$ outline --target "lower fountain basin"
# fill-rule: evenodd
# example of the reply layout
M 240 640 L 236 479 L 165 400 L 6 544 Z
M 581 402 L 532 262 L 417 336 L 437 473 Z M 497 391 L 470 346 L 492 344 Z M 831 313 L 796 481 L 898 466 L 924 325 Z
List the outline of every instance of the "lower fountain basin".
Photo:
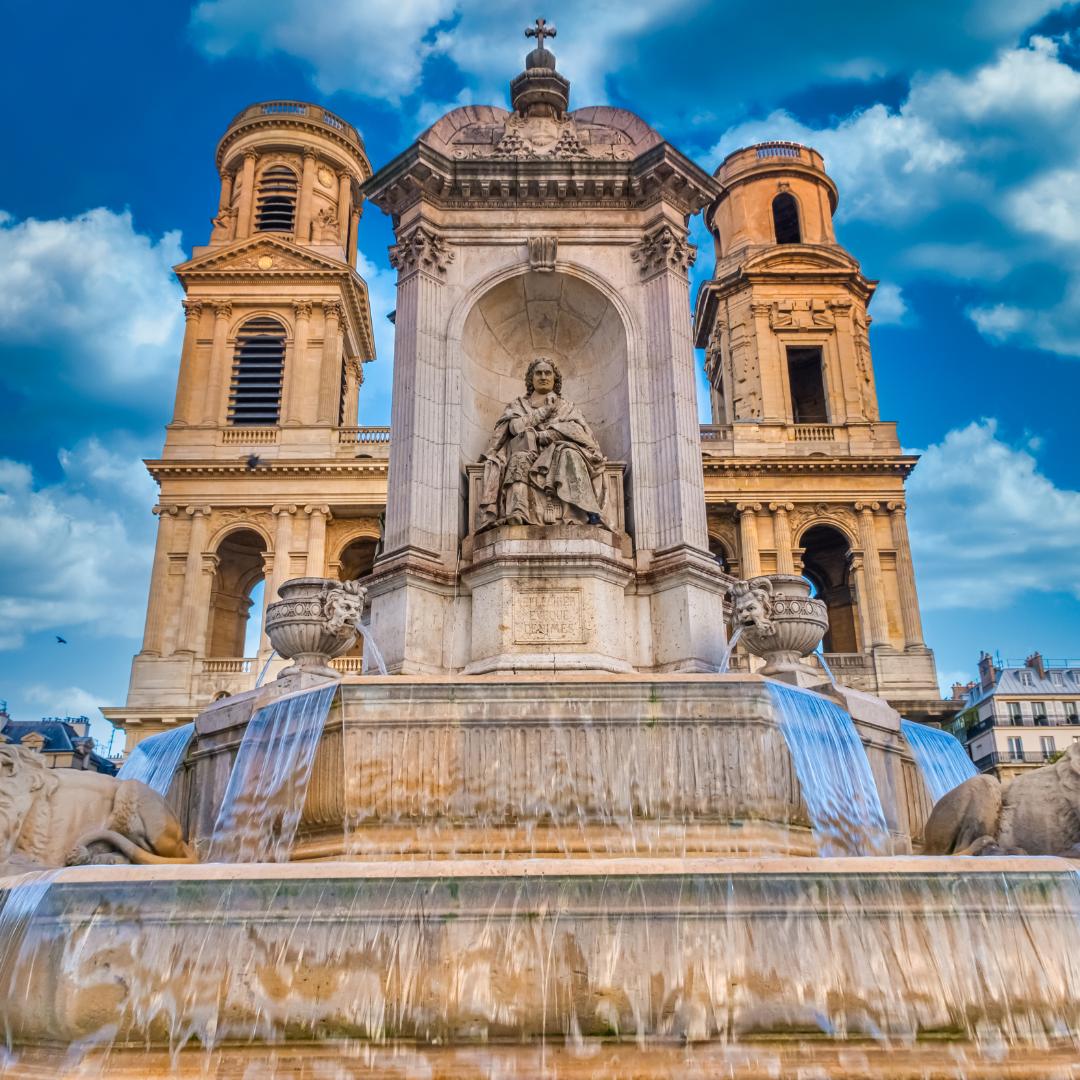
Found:
M 1037 1077 L 1075 1061 L 1080 1045 L 1080 879 L 1071 863 L 1054 859 L 780 859 L 627 859 L 75 868 L 61 871 L 3 964 L 4 1014 L 13 1046 L 3 1076 L 154 1076 L 213 1067 L 211 1075 L 308 1076 L 318 1060 L 335 1076 L 519 1076 L 764 1075 L 883 1076 L 956 1075 Z

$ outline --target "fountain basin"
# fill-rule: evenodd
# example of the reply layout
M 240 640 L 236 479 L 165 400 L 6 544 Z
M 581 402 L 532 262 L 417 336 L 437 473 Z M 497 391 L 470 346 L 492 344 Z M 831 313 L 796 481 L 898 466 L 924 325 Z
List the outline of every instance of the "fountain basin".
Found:
M 1049 1064 L 1075 1061 L 1080 1042 L 1080 881 L 1072 864 L 1058 859 L 796 859 L 730 860 L 627 859 L 77 868 L 61 871 L 26 930 L 17 965 L 9 954 L 2 975 L 12 991 L 1 1004 L 17 1057 L 4 1076 L 86 1074 L 82 1055 L 114 1045 L 93 1075 L 154 1075 L 144 1050 L 188 1047 L 192 1068 L 205 1059 L 199 1045 L 287 1050 L 291 1044 L 346 1058 L 365 1047 L 365 1075 L 430 1074 L 442 1061 L 473 1075 L 577 1075 L 613 1058 L 611 1075 L 667 1074 L 687 1054 L 691 1073 L 716 1068 L 738 1047 L 746 1075 L 786 1075 L 833 1058 L 843 1076 L 919 1075 L 928 1062 L 965 1061 L 965 1076 L 1045 1076 Z M 538 1040 L 551 1047 L 554 1058 L 537 1057 Z

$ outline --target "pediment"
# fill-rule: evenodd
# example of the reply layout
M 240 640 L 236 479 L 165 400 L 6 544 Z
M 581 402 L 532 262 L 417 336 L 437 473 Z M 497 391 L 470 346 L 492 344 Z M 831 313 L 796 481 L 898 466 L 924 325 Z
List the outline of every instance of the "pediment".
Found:
M 305 271 L 319 272 L 348 270 L 347 266 L 339 261 L 327 258 L 284 240 L 264 234 L 232 243 L 201 254 L 195 258 L 174 268 L 177 274 L 211 271 L 254 271 L 271 274 L 277 271 Z
M 841 248 L 822 245 L 776 245 L 750 257 L 742 266 L 743 273 L 768 272 L 777 273 L 827 271 L 839 271 L 847 273 L 858 273 L 860 268 L 858 261 Z

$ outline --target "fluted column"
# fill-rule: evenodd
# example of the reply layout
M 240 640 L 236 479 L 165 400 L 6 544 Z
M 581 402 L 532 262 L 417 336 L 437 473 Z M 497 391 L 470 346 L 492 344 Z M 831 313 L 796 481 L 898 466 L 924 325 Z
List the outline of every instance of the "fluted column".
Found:
M 310 241 L 313 195 L 317 164 L 317 157 L 313 148 L 305 147 L 303 154 L 303 166 L 295 234 L 296 242 L 307 245 Z
M 773 525 L 776 549 L 777 573 L 791 575 L 796 574 L 789 519 L 787 513 L 795 508 L 793 503 L 770 503 L 769 507 L 773 514 Z
M 874 513 L 880 506 L 876 503 L 856 503 L 855 508 L 858 513 L 860 542 L 863 552 L 865 586 L 871 641 L 874 646 L 889 644 L 886 610 L 874 518 Z
M 352 427 L 358 423 L 358 395 L 359 387 L 362 381 L 362 369 L 359 361 L 353 357 L 345 362 L 345 375 L 346 379 L 345 398 L 342 409 L 343 418 L 342 427 Z
M 338 173 L 339 184 L 337 211 L 338 226 L 340 243 L 344 248 L 347 242 L 347 232 L 349 225 L 351 210 L 351 176 L 348 171 L 344 170 Z
M 339 325 L 344 316 L 343 304 L 336 300 L 323 301 L 324 322 L 323 345 L 320 372 L 320 382 L 316 423 L 319 425 L 336 426 L 338 410 L 338 399 L 340 392 L 341 368 L 342 359 L 339 332 Z
M 890 513 L 890 522 L 893 544 L 896 554 L 896 572 L 906 648 L 922 647 L 924 643 L 919 606 L 913 571 L 906 520 L 906 504 L 902 502 L 891 502 L 887 504 Z
M 196 379 L 197 355 L 197 342 L 203 307 L 202 300 L 184 300 L 183 305 L 185 313 L 185 327 L 175 401 L 173 423 L 186 425 L 191 422 L 194 415 L 192 398 L 193 388 L 202 382 Z
M 232 368 L 228 362 L 227 349 L 228 329 L 232 314 L 232 301 L 214 302 L 215 322 L 209 374 L 205 395 L 203 426 L 216 426 L 223 421 L 224 394 Z
M 221 190 L 219 200 L 219 212 L 230 207 L 231 203 L 234 178 L 232 173 L 225 172 L 220 175 L 221 183 Z
M 141 655 L 160 656 L 162 651 L 166 608 L 166 592 L 168 581 L 169 555 L 178 508 L 174 506 L 159 505 L 153 509 L 159 521 L 152 570 L 152 574 Z
M 309 505 L 304 508 L 309 517 L 307 553 L 306 576 L 313 577 L 324 577 L 326 570 L 326 528 L 329 511 L 329 505 Z
M 283 405 L 282 409 L 283 425 L 288 426 L 302 425 L 303 395 L 307 365 L 307 345 L 310 319 L 313 306 L 311 300 L 298 300 L 293 303 L 295 322 L 292 362 L 286 368 L 284 375 Z
M 190 506 L 185 509 L 191 520 L 180 610 L 176 652 L 181 653 L 195 653 L 206 625 L 207 613 L 202 604 L 203 553 L 208 533 L 208 520 L 211 510 L 209 506 Z
M 362 212 L 361 208 L 357 206 L 352 209 L 350 220 L 349 245 L 348 246 L 347 261 L 349 265 L 355 267 L 357 262 L 358 232 L 359 221 L 361 220 Z
M 249 237 L 252 233 L 255 204 L 254 200 L 255 168 L 259 155 L 255 149 L 249 149 L 245 152 L 241 178 L 241 191 L 238 208 L 236 239 L 243 239 Z
M 852 553 L 850 557 L 851 570 L 854 575 L 856 594 L 856 601 L 859 619 L 859 633 L 862 650 L 869 650 L 872 637 L 869 615 L 869 602 L 863 556 Z
M 297 506 L 293 504 L 289 505 L 280 504 L 272 506 L 272 512 L 276 518 L 276 524 L 274 544 L 274 557 L 272 571 L 264 590 L 272 603 L 279 599 L 278 590 L 280 586 L 290 579 L 290 551 L 293 545 L 293 517 L 297 512 Z
M 761 572 L 756 521 L 756 512 L 761 510 L 761 503 L 746 504 L 740 502 L 736 508 L 739 514 L 740 524 L 740 567 L 742 578 L 746 580 L 759 576 Z

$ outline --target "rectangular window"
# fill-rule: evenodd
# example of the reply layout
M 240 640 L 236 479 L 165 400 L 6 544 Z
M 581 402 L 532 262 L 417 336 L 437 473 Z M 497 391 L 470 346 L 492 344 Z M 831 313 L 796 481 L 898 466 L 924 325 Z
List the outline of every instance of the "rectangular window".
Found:
M 787 352 L 788 372 L 794 422 L 798 424 L 828 424 L 828 419 L 822 361 L 822 350 L 818 348 L 796 348 L 788 347 Z
M 1010 760 L 1019 761 L 1023 761 L 1023 751 L 1022 740 L 1017 737 L 1012 737 L 1008 738 L 1009 756 Z
M 1049 722 L 1047 712 L 1047 708 L 1045 702 L 1033 702 L 1032 707 L 1035 726 L 1047 726 Z
M 1078 712 L 1078 703 L 1075 701 L 1067 701 L 1063 703 L 1065 715 L 1066 723 L 1073 724 L 1080 724 L 1080 712 Z
M 1018 673 L 1018 677 L 1021 684 L 1025 686 L 1033 686 L 1032 674 L 1028 671 L 1023 671 Z
M 1041 748 L 1044 759 L 1048 758 L 1057 752 L 1054 737 L 1040 737 Z
M 1051 672 L 1050 678 L 1053 685 L 1059 686 L 1063 686 L 1063 676 L 1061 672 Z
M 1009 719 L 1012 725 L 1017 726 L 1022 725 L 1022 719 L 1021 706 L 1019 702 L 1008 702 L 1008 711 Z

